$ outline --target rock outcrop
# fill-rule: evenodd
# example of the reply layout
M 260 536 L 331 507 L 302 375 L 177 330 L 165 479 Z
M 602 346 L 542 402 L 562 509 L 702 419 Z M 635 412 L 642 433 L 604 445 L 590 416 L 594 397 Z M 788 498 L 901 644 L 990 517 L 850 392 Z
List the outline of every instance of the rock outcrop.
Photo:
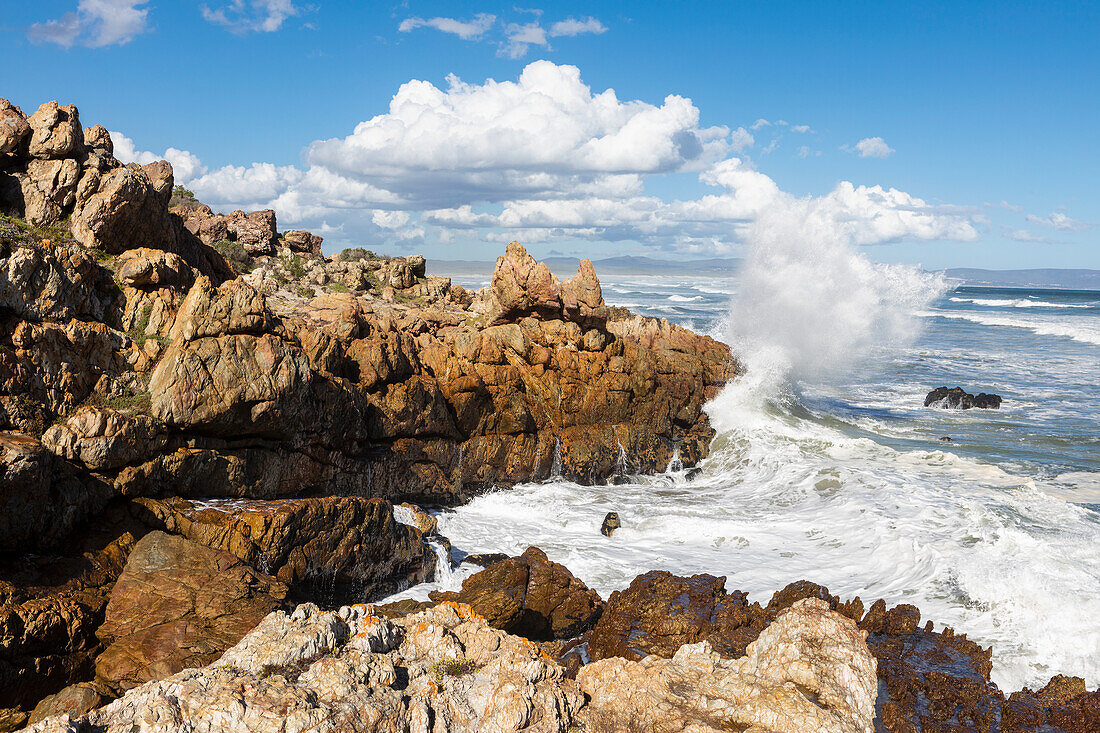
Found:
M 998 409 L 1003 401 L 1000 395 L 983 393 L 975 395 L 966 392 L 960 387 L 950 388 L 940 387 L 929 392 L 925 397 L 924 406 L 933 406 L 948 409 L 960 409 L 964 410 L 973 408 Z
M 112 591 L 104 622 L 97 633 L 108 645 L 96 661 L 97 678 L 121 691 L 173 674 L 185 668 L 207 664 L 237 642 L 287 597 L 287 587 L 276 579 L 252 569 L 234 555 L 161 532 L 151 532 L 136 544 Z
M 521 555 L 498 562 L 465 580 L 460 592 L 434 592 L 429 595 L 434 602 L 452 601 L 467 604 L 493 627 L 536 641 L 573 638 L 592 627 L 603 611 L 603 603 L 598 594 L 572 575 L 566 567 L 550 561 L 539 548 L 530 547 Z
M 393 621 L 376 615 L 370 606 L 350 606 L 326 613 L 307 603 L 289 614 L 280 611 L 271 615 L 211 666 L 185 671 L 126 693 L 122 698 L 74 721 L 67 714 L 43 721 L 29 729 L 38 733 L 91 729 L 113 733 L 152 723 L 157 730 L 204 730 L 300 733 L 372 731 L 529 731 L 533 733 L 564 733 L 571 729 L 585 699 L 574 681 L 566 679 L 563 669 L 542 655 L 533 643 L 493 629 L 464 605 L 446 604 Z
M 691 731 L 706 733 L 734 730 L 772 731 L 819 731 L 831 733 L 872 733 L 877 687 L 875 661 L 864 642 L 864 635 L 851 620 L 830 611 L 827 603 L 818 599 L 803 599 L 786 610 L 748 646 L 745 656 L 735 660 L 723 658 L 705 641 L 679 647 L 669 660 L 652 655 L 636 663 L 616 656 L 581 668 L 577 680 L 591 702 L 582 714 L 590 729 L 608 733 L 629 733 L 633 731 Z

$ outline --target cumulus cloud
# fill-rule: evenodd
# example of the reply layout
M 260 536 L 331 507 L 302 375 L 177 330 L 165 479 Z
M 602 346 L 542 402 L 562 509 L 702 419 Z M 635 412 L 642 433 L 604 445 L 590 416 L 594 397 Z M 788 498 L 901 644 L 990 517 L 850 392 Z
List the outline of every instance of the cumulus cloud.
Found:
M 1028 221 L 1050 227 L 1060 231 L 1078 232 L 1087 230 L 1096 226 L 1096 224 L 1071 218 L 1062 212 L 1056 211 L 1045 217 L 1041 217 L 1031 214 L 1025 216 Z
M 773 179 L 736 154 L 754 144 L 750 130 L 701 125 L 701 111 L 688 99 L 672 94 L 659 103 L 619 99 L 612 88 L 597 93 L 583 83 L 578 68 L 539 60 L 528 65 L 516 80 L 467 83 L 452 75 L 442 87 L 417 79 L 401 85 L 385 112 L 360 123 L 347 136 L 313 142 L 306 150 L 304 167 L 257 164 L 223 167 L 197 176 L 188 184 L 201 199 L 220 209 L 274 207 L 283 223 L 309 228 L 330 227 L 333 242 L 446 242 L 462 238 L 495 241 L 636 241 L 656 248 L 689 252 L 730 253 L 740 246 L 749 227 L 793 211 L 857 245 L 875 244 L 903 239 L 976 239 L 973 212 L 935 205 L 902 191 L 842 182 L 826 195 L 798 198 L 781 190 Z M 667 174 L 694 174 L 706 192 L 694 198 L 677 199 L 652 195 L 645 183 Z
M 132 139 L 117 131 L 108 131 L 114 146 L 114 153 L 116 158 L 123 163 L 136 163 L 144 165 L 160 160 L 166 160 L 173 165 L 175 183 L 184 185 L 194 178 L 203 174 L 207 170 L 198 157 L 188 151 L 170 147 L 162 154 L 158 154 L 148 151 L 138 150 Z
M 25 31 L 31 42 L 49 42 L 68 48 L 78 44 L 94 48 L 117 44 L 122 45 L 148 30 L 146 0 L 80 0 L 75 12 L 66 13 L 59 18 L 31 25 Z
M 594 17 L 589 17 L 582 20 L 578 20 L 571 17 L 564 20 L 553 23 L 550 28 L 549 35 L 553 37 L 570 36 L 575 36 L 583 34 L 602 34 L 609 29 Z
M 1003 227 L 1002 232 L 1005 237 L 1017 241 L 1031 243 L 1042 243 L 1046 244 L 1055 243 L 1054 241 L 1048 238 L 1034 233 L 1028 230 L 1009 227 Z
M 895 151 L 887 145 L 882 137 L 872 137 L 861 139 L 852 148 L 846 147 L 842 149 L 857 152 L 861 158 L 866 158 L 870 157 L 883 159 L 886 158 Z
M 438 17 L 427 19 L 416 17 L 407 18 L 400 23 L 398 30 L 406 33 L 422 27 L 432 28 L 439 31 L 455 35 L 464 40 L 478 40 L 493 26 L 496 20 L 496 15 L 482 13 L 477 15 L 471 20 L 464 21 L 452 18 Z
M 800 133 L 811 133 L 813 132 L 812 128 L 808 125 L 793 125 L 789 127 L 793 132 Z
M 209 22 L 223 26 L 235 33 L 256 32 L 273 32 L 279 30 L 286 19 L 301 14 L 301 8 L 295 6 L 292 0 L 235 0 L 231 0 L 230 4 L 215 8 L 205 5 L 200 8 L 203 18 Z

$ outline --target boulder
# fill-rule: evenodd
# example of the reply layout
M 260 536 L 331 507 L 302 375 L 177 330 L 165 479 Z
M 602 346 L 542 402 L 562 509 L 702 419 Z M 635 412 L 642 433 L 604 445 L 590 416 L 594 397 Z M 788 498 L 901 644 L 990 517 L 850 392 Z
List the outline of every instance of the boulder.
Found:
M 224 216 L 213 213 L 209 206 L 199 205 L 200 206 L 177 210 L 184 219 L 185 228 L 200 239 L 203 243 L 209 245 L 220 241 L 229 239 L 229 229 Z
M 291 230 L 286 232 L 282 236 L 283 242 L 291 251 L 321 256 L 322 252 L 321 247 L 324 238 L 305 230 Z
M 119 258 L 119 267 L 117 273 L 120 281 L 126 286 L 149 290 L 167 287 L 189 288 L 195 279 L 195 274 L 191 267 L 177 254 L 160 250 L 144 248 L 138 248 L 125 251 Z
M 276 215 L 272 209 L 246 213 L 240 210 L 235 210 L 225 217 L 225 223 L 231 240 L 238 242 L 250 253 L 254 255 L 271 255 L 275 254 L 278 237 L 276 226 Z
M 301 596 L 330 603 L 342 598 L 375 599 L 430 578 L 435 568 L 435 553 L 424 543 L 421 531 L 395 520 L 393 507 L 387 501 L 354 497 L 329 497 L 267 501 L 237 500 L 136 499 L 147 514 L 145 522 L 215 549 L 228 551 L 250 565 L 278 578 Z
M 66 321 L 73 319 L 92 321 L 105 321 L 116 300 L 117 292 L 110 275 L 86 249 L 70 244 L 52 244 L 48 247 L 38 247 L 0 237 L 0 305 L 21 318 L 35 321 L 48 320 Z
M 177 233 L 167 208 L 173 186 L 173 176 L 170 164 L 163 160 L 143 166 L 133 164 L 113 169 L 102 175 L 95 184 L 81 182 L 81 191 L 78 195 L 71 226 L 73 237 L 85 247 L 99 249 L 110 254 L 120 254 L 130 249 L 149 247 L 168 251 L 176 249 Z
M 84 152 L 83 132 L 76 107 L 72 105 L 59 106 L 55 100 L 42 104 L 34 114 L 27 120 L 31 133 L 28 150 L 31 158 L 42 159 L 76 158 Z
M 32 725 L 53 716 L 66 715 L 72 718 L 79 717 L 103 705 L 113 698 L 109 691 L 103 686 L 94 682 L 81 682 L 67 687 L 59 692 L 42 699 L 34 709 L 28 722 Z
M 549 561 L 544 552 L 530 546 L 522 555 L 501 561 L 466 579 L 459 592 L 431 592 L 430 597 L 434 602 L 452 601 L 469 604 L 474 611 L 484 617 L 491 626 L 537 641 L 572 638 L 592 627 L 603 611 L 603 603 L 596 592 L 588 588 L 562 565 Z
M 75 202 L 80 167 L 76 160 L 70 158 L 62 159 L 32 160 L 27 165 L 25 173 L 16 175 L 20 182 L 23 216 L 30 223 L 40 226 L 46 226 L 60 222 L 71 209 Z
M 161 679 L 186 668 L 209 664 L 260 622 L 269 613 L 279 607 L 287 595 L 287 586 L 269 575 L 255 571 L 233 554 L 154 530 L 137 542 L 110 596 L 104 622 L 97 633 L 108 645 L 96 661 L 96 675 L 114 689 L 125 690 L 151 680 Z
M 0 98 L 0 156 L 15 155 L 20 154 L 31 130 L 26 117 L 19 107 L 13 105 L 6 98 Z
M 154 450 L 164 443 L 164 438 L 159 436 L 156 422 L 146 415 L 128 415 L 110 409 L 95 407 L 84 407 L 74 412 L 63 421 L 49 428 L 42 438 L 43 445 L 55 454 L 67 460 L 84 466 L 93 471 L 115 470 L 125 465 L 147 460 Z
M 591 701 L 581 716 L 589 729 L 609 733 L 628 733 L 636 730 L 714 732 L 746 729 L 771 733 L 818 731 L 833 733 L 870 733 L 875 730 L 874 721 L 877 686 L 875 662 L 859 629 L 851 620 L 829 610 L 827 602 L 806 598 L 785 611 L 747 648 L 745 657 L 735 660 L 725 659 L 705 641 L 680 646 L 670 660 L 652 656 L 638 662 L 616 657 L 582 667 L 576 679 Z
M 590 259 L 581 259 L 577 274 L 561 283 L 561 296 L 563 316 L 565 320 L 577 322 L 585 329 L 603 329 L 608 319 L 609 312 L 603 301 L 601 287 Z
M 929 392 L 925 397 L 924 406 L 933 406 L 948 409 L 969 409 L 973 408 L 996 409 L 1000 407 L 1002 399 L 999 395 L 982 393 L 975 395 L 966 392 L 960 387 L 949 389 L 945 387 L 940 387 Z
M 616 512 L 608 512 L 604 518 L 601 526 L 600 531 L 604 536 L 611 537 L 614 531 L 621 527 L 620 518 Z

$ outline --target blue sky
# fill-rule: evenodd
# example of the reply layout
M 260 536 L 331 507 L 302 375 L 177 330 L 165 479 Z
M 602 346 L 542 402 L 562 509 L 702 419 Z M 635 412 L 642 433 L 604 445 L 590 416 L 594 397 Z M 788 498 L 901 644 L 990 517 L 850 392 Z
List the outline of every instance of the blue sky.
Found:
M 180 179 L 218 209 L 276 207 L 282 228 L 305 227 L 326 235 L 326 250 L 359 244 L 394 253 L 421 251 L 432 257 L 490 259 L 513 237 L 536 251 L 600 256 L 627 253 L 665 257 L 734 256 L 778 214 L 804 218 L 807 236 L 845 237 L 878 261 L 945 267 L 1100 267 L 1100 50 L 1100 11 L 1095 3 L 659 3 L 561 2 L 550 5 L 408 2 L 401 5 L 288 0 L 210 0 L 206 3 L 121 0 L 59 0 L 12 5 L 5 10 L 0 59 L 9 71 L 0 92 L 29 113 L 48 98 L 78 105 L 84 125 L 101 123 L 114 132 L 119 151 L 136 160 L 166 156 Z

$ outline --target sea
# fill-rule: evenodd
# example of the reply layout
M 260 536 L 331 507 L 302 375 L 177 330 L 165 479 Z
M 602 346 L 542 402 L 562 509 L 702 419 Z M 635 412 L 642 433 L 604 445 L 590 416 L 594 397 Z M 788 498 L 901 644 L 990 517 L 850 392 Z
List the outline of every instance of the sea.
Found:
M 1100 291 L 975 287 L 912 268 L 876 265 L 844 248 L 819 262 L 796 256 L 751 260 L 737 277 L 620 275 L 601 277 L 605 302 L 678 324 L 729 342 L 748 370 L 705 407 L 718 434 L 697 476 L 671 467 L 661 475 L 632 477 L 627 484 L 586 486 L 558 479 L 489 492 L 458 508 L 437 510 L 440 532 L 452 542 L 454 566 L 442 564 L 436 579 L 394 596 L 424 599 L 431 589 L 455 589 L 479 567 L 461 561 L 469 553 L 519 553 L 534 544 L 605 597 L 648 570 L 725 575 L 727 589 L 740 589 L 762 604 L 791 581 L 806 579 L 825 585 L 834 595 L 916 605 L 938 630 L 946 625 L 993 650 L 993 680 L 1006 692 L 1042 685 L 1055 673 L 1085 677 L 1090 690 L 1100 684 Z M 940 385 L 1002 395 L 1000 410 L 925 408 L 925 394 Z M 618 512 L 623 526 L 609 539 L 598 531 L 608 511 Z M 469 289 L 488 285 L 488 275 L 454 278 Z

